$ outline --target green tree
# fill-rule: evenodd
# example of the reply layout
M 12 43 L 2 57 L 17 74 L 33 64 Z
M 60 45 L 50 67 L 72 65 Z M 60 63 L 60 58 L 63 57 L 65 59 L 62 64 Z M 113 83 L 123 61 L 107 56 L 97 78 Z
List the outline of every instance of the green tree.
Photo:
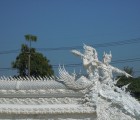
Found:
M 12 62 L 12 67 L 17 69 L 18 71 L 18 76 L 27 76 L 28 74 L 29 56 L 29 50 L 30 52 L 30 75 L 33 76 L 37 77 L 38 76 L 51 76 L 55 73 L 54 72 L 51 65 L 49 63 L 50 61 L 45 57 L 41 53 L 37 52 L 35 48 L 28 47 L 26 44 L 22 44 L 21 47 L 20 53 L 19 54 L 16 58 L 16 60 Z
M 31 62 L 31 43 L 32 41 L 36 42 L 37 40 L 37 36 L 29 34 L 28 34 L 24 36 L 27 41 L 29 41 L 30 45 L 29 43 L 29 51 L 28 58 L 29 56 L 28 65 L 28 76 L 30 76 L 31 68 L 30 69 L 31 64 L 30 66 Z

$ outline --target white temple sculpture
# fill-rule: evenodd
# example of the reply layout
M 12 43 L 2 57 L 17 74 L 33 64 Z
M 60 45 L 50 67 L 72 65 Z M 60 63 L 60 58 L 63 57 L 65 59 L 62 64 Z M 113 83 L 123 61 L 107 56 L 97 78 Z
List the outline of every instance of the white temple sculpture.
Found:
M 0 119 L 15 119 L 20 120 L 20 119 L 24 120 L 26 119 L 31 120 L 35 119 L 42 120 L 140 120 L 140 103 L 134 98 L 130 94 L 130 93 L 125 91 L 129 84 L 119 88 L 115 85 L 117 82 L 112 74 L 115 73 L 124 75 L 127 77 L 132 77 L 132 76 L 121 70 L 117 68 L 110 65 L 111 60 L 112 56 L 110 51 L 110 54 L 104 53 L 102 62 L 98 60 L 98 55 L 96 49 L 90 46 L 84 45 L 84 54 L 76 50 L 72 50 L 73 54 L 80 57 L 82 59 L 84 68 L 86 69 L 88 76 L 81 75 L 81 76 L 75 74 L 71 74 L 66 71 L 64 66 L 59 66 L 59 77 L 40 77 L 36 78 L 32 77 L 28 78 L 28 77 L 21 78 L 21 77 L 16 78 L 10 77 L 4 77 L 4 76 L 0 78 Z

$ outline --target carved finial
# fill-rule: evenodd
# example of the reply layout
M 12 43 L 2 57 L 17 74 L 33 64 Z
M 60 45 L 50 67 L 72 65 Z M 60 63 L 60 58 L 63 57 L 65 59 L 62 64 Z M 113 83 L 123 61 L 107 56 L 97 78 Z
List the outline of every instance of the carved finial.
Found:
M 103 56 L 104 58 L 106 54 L 104 50 Z
M 110 56 L 112 59 L 112 54 L 110 50 Z

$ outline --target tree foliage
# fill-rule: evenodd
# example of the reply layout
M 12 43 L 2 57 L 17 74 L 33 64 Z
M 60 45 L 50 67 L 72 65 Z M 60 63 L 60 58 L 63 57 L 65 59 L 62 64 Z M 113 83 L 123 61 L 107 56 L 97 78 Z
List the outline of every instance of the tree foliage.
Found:
M 132 95 L 133 96 L 138 99 L 140 100 L 140 78 L 122 78 L 117 82 L 117 86 L 120 87 L 124 86 L 125 85 L 130 84 L 127 89 L 127 91 L 129 91 Z
M 28 34 L 24 36 L 27 41 L 32 41 L 36 42 L 37 40 L 37 36 L 29 34 Z
M 26 44 L 22 44 L 21 47 L 20 53 L 19 54 L 16 58 L 16 60 L 12 62 L 12 67 L 17 69 L 18 71 L 18 75 L 21 76 L 27 76 L 28 74 L 28 66 L 29 58 L 29 54 L 31 55 L 30 58 L 30 75 L 33 76 L 37 77 L 38 76 L 51 76 L 55 73 L 54 72 L 51 65 L 49 63 L 50 61 L 45 57 L 41 53 L 37 52 L 35 48 L 29 48 Z M 35 40 L 36 40 L 36 38 L 35 36 L 27 35 L 25 35 L 26 40 L 31 40 L 30 36 L 31 37 L 35 37 L 35 38 L 31 38 Z
M 129 91 L 132 95 L 133 96 L 139 100 L 140 100 L 140 78 L 139 77 L 137 78 L 130 78 L 132 77 L 128 78 L 124 76 L 121 76 L 119 81 L 117 82 L 117 86 L 120 87 L 124 86 L 125 85 L 130 84 L 127 89 L 127 91 Z M 124 67 L 124 71 L 125 71 L 129 74 L 133 76 L 134 73 L 133 68 L 131 68 L 127 66 L 128 67 Z
M 134 74 L 133 68 L 132 68 L 128 66 L 126 66 L 125 68 L 124 66 L 124 71 L 133 76 Z

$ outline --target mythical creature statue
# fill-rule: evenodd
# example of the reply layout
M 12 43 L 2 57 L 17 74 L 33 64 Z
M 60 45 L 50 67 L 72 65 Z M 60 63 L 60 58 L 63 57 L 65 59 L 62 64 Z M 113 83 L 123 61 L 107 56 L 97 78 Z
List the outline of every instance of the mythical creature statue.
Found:
M 127 120 L 136 120 L 140 119 L 140 106 L 139 102 L 132 97 L 129 92 L 126 92 L 126 88 L 127 88 L 129 84 L 122 87 L 123 88 L 119 88 L 115 85 L 117 82 L 117 80 L 114 80 L 113 73 L 124 75 L 127 77 L 132 77 L 132 76 L 125 72 L 111 65 L 110 64 L 112 57 L 111 51 L 109 54 L 105 53 L 103 54 L 103 58 L 102 62 L 98 60 L 98 55 L 96 49 L 90 46 L 88 46 L 84 44 L 84 52 L 83 54 L 80 52 L 76 50 L 72 50 L 72 53 L 77 56 L 81 57 L 83 64 L 84 67 L 87 71 L 88 77 L 82 76 L 78 78 L 74 77 L 76 76 L 71 75 L 66 71 L 64 67 L 59 67 L 59 73 L 60 79 L 69 89 L 78 90 L 82 90 L 87 89 L 87 91 L 83 99 L 83 104 L 87 106 L 94 107 L 97 113 L 97 119 L 100 120 L 105 120 L 103 119 L 111 120 L 113 119 L 118 120 L 118 115 L 120 115 L 120 119 Z
M 87 70 L 87 74 L 88 74 L 90 80 L 97 79 L 98 79 L 99 75 L 98 74 L 98 68 L 97 70 L 98 62 L 98 55 L 96 51 L 96 49 L 92 48 L 94 47 L 88 46 L 84 44 L 83 49 L 84 47 L 85 52 L 84 50 L 84 54 L 83 54 L 76 50 L 73 50 L 71 51 L 74 55 L 79 56 L 80 56 L 83 62 L 83 65 L 86 70 Z
M 103 57 L 103 61 L 101 62 L 100 63 L 98 67 L 100 77 L 99 77 L 101 82 L 107 83 L 111 82 L 109 83 L 112 83 L 113 77 L 113 73 L 122 74 L 120 75 L 125 75 L 127 77 L 133 77 L 127 73 L 126 72 L 119 69 L 110 65 L 110 64 L 112 57 L 111 50 L 109 54 L 108 54 L 104 52 Z

